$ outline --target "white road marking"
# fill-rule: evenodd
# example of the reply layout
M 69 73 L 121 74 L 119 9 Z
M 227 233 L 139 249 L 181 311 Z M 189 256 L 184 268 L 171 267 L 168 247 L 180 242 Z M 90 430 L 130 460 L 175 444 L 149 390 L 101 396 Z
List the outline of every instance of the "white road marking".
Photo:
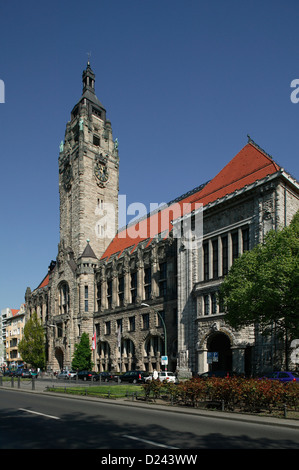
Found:
M 140 441 L 154 446 L 156 446 L 171 449 L 179 449 L 179 448 L 166 445 L 162 444 L 152 441 L 135 437 L 134 436 L 126 435 L 122 436 L 129 439 Z
M 49 418 L 59 420 L 61 419 L 58 417 L 45 414 L 30 410 L 21 408 L 19 408 L 19 410 L 34 414 L 43 416 Z

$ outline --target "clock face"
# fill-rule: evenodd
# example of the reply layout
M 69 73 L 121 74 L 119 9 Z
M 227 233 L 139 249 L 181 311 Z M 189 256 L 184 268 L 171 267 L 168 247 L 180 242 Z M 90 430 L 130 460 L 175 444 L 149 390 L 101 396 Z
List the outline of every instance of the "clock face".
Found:
M 108 169 L 106 164 L 100 161 L 98 161 L 95 166 L 95 174 L 98 181 L 98 184 L 103 185 L 108 181 L 109 175 Z

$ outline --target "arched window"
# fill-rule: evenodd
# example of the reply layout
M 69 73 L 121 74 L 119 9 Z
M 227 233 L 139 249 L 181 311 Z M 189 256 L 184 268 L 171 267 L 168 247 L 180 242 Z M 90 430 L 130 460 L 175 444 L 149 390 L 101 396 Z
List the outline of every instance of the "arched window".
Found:
M 61 315 L 65 314 L 69 312 L 70 301 L 69 296 L 69 287 L 67 283 L 65 282 L 61 282 L 58 288 L 58 300 L 59 314 Z

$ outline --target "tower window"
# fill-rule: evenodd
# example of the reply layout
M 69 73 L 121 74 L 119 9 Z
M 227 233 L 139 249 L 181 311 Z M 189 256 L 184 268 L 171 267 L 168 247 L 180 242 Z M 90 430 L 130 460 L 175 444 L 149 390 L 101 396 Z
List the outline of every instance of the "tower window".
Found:
M 94 107 L 92 107 L 92 114 L 93 114 L 98 117 L 101 118 L 101 111 L 97 109 Z
M 84 296 L 85 306 L 85 312 L 88 312 L 88 286 L 85 286 Z
M 93 145 L 98 146 L 100 146 L 100 138 L 98 136 L 94 135 L 93 136 Z

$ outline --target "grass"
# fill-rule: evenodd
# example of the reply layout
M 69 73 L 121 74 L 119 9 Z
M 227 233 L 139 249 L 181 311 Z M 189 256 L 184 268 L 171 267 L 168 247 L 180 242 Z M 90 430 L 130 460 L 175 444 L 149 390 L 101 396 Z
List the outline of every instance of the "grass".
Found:
M 96 385 L 94 386 L 90 385 L 86 387 L 82 386 L 76 387 L 77 386 L 69 387 L 62 387 L 64 386 L 56 387 L 48 387 L 48 390 L 53 392 L 83 395 L 102 397 L 117 398 L 125 398 L 134 395 L 132 394 L 144 397 L 144 391 L 143 387 L 139 387 L 135 385 L 131 385 L 118 385 L 108 386 L 110 385 L 100 386 Z

